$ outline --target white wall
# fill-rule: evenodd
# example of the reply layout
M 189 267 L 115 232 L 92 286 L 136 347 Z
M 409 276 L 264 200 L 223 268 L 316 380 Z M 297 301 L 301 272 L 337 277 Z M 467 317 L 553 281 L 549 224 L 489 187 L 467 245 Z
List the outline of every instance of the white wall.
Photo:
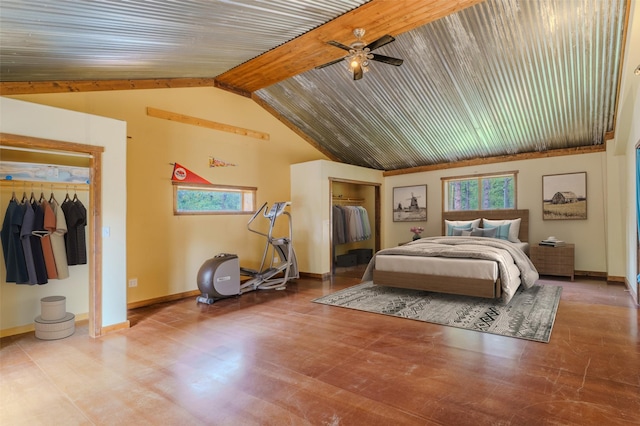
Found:
M 126 322 L 126 149 L 126 122 L 6 98 L 0 98 L 0 132 L 54 140 L 100 146 L 105 148 L 102 158 L 102 226 L 110 228 L 110 237 L 104 237 L 101 249 L 103 266 L 102 285 L 102 327 Z M 29 323 L 40 313 L 40 298 L 48 295 L 45 284 L 42 288 L 27 286 L 21 290 L 19 296 L 13 294 L 11 299 L 3 297 L 1 301 L 3 314 L 1 328 L 4 329 L 22 326 Z M 88 313 L 88 295 L 87 300 L 80 302 L 73 301 L 71 305 L 67 304 L 67 310 L 76 314 Z M 18 305 L 23 307 L 19 318 L 13 315 L 8 318 L 4 318 L 5 306 Z M 87 281 L 81 284 L 88 289 L 88 274 L 84 274 Z M 1 286 L 17 286 L 3 282 Z M 80 307 L 77 303 L 83 303 L 85 307 Z
M 291 192 L 294 245 L 299 263 L 299 271 L 314 274 L 327 274 L 331 272 L 330 244 L 331 243 L 330 232 L 331 203 L 329 178 L 333 178 L 378 184 L 382 184 L 383 179 L 381 171 L 323 160 L 319 160 L 295 164 L 290 167 L 291 175 Z
M 621 80 L 615 131 L 615 151 L 609 161 L 614 164 L 615 170 L 611 169 L 610 193 L 619 192 L 619 209 L 611 214 L 609 219 L 611 232 L 609 236 L 613 241 L 612 245 L 618 251 L 610 253 L 611 264 L 617 274 L 618 270 L 622 270 L 626 281 L 634 294 L 634 299 L 638 302 L 638 256 L 636 198 L 636 171 L 638 166 L 635 159 L 635 147 L 640 141 L 640 76 L 635 75 L 634 71 L 640 64 L 640 6 L 636 0 L 632 0 L 631 5 L 627 39 L 622 67 Z M 618 230 L 617 234 L 613 232 Z
M 442 190 L 441 177 L 448 177 L 507 171 L 518 171 L 517 196 L 517 208 L 530 210 L 530 242 L 536 242 L 550 235 L 554 235 L 576 245 L 576 270 L 585 271 L 606 272 L 606 224 L 605 220 L 606 154 L 601 152 L 579 155 L 536 159 L 458 168 L 385 177 L 384 186 L 386 190 L 383 197 L 382 210 L 388 213 L 392 205 L 392 187 L 427 184 L 427 221 L 423 223 L 413 222 L 393 222 L 391 214 L 386 215 L 382 226 L 384 247 L 391 247 L 410 239 L 412 234 L 408 229 L 413 226 L 425 226 L 424 236 L 434 236 L 441 235 L 442 205 Z M 542 220 L 542 176 L 546 175 L 587 171 L 587 220 Z

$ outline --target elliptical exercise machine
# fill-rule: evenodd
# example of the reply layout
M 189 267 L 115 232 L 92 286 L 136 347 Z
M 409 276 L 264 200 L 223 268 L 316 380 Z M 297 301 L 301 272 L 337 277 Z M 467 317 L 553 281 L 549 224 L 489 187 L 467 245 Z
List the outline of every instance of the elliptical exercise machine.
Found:
M 247 229 L 266 238 L 265 247 L 259 271 L 240 267 L 238 258 L 236 254 L 221 253 L 204 262 L 198 272 L 197 279 L 198 287 L 202 294 L 196 298 L 198 303 L 212 304 L 216 300 L 241 294 L 258 289 L 274 289 L 281 290 L 285 288 L 288 280 L 300 278 L 296 258 L 292 243 L 292 223 L 290 213 L 284 209 L 292 203 L 288 202 L 275 202 L 269 210 L 266 203 L 253 215 L 247 224 Z M 282 237 L 274 237 L 273 232 L 277 218 L 285 215 L 288 219 L 288 236 Z M 250 226 L 261 213 L 269 222 L 269 228 L 267 233 L 261 232 Z M 240 275 L 252 277 L 241 284 Z

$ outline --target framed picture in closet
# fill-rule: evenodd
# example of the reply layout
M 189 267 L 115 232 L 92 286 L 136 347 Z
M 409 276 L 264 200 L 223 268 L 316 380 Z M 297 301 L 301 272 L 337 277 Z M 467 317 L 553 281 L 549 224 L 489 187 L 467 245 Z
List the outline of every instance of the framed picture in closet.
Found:
M 427 185 L 413 185 L 415 186 L 393 187 L 393 222 L 400 222 L 427 221 Z

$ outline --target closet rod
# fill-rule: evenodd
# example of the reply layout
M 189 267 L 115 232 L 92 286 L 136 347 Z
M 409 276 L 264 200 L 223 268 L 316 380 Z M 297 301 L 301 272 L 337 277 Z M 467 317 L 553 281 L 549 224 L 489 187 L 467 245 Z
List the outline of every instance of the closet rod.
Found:
M 62 183 L 39 182 L 31 181 L 5 180 L 0 180 L 0 186 L 5 187 L 12 188 L 16 190 L 35 190 L 39 189 L 44 190 L 66 190 L 67 192 L 72 191 L 89 191 L 89 184 L 81 183 L 66 184 Z
M 363 198 L 356 198 L 337 196 L 333 196 L 331 201 L 343 202 L 360 203 L 364 203 L 365 199 Z

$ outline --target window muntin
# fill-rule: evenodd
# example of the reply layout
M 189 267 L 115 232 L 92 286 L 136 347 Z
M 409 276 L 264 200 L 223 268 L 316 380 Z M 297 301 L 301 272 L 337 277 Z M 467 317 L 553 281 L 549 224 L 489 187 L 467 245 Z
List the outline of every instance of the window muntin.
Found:
M 215 185 L 174 184 L 174 215 L 194 215 L 205 214 L 209 215 L 220 214 L 251 214 L 255 211 L 256 195 L 257 188 L 249 187 L 221 186 Z
M 443 178 L 443 197 L 444 211 L 490 210 L 516 209 L 517 192 L 517 172 L 504 172 L 497 174 L 487 174 L 472 176 L 464 176 Z

